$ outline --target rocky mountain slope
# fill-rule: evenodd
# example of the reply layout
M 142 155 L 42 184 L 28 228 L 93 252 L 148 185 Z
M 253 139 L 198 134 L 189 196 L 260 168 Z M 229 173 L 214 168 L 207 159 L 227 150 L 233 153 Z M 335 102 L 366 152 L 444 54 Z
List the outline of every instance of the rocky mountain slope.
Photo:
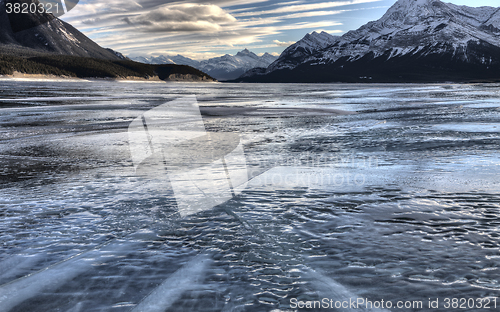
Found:
M 30 14 L 22 14 L 10 15 L 6 13 L 4 0 L 0 0 L 0 43 L 0 75 L 14 75 L 18 73 L 24 74 L 65 76 L 69 77 L 92 78 L 151 79 L 195 81 L 215 81 L 212 77 L 192 67 L 179 65 L 151 65 L 134 62 L 128 59 L 118 52 L 103 48 L 70 25 L 60 20 L 55 16 L 38 16 Z M 29 28 L 25 25 L 36 25 Z
M 116 54 L 112 50 L 104 49 L 67 23 L 52 16 L 47 17 L 47 22 L 32 28 L 16 32 L 12 29 L 12 25 L 19 25 L 32 24 L 33 16 L 30 14 L 19 14 L 9 17 L 5 9 L 0 9 L 0 54 L 23 55 L 36 55 L 45 53 L 97 58 L 101 59 L 118 60 L 124 58 Z M 4 0 L 0 0 L 0 8 L 4 8 Z
M 238 80 L 242 81 L 293 82 L 329 82 L 340 81 L 351 82 L 370 81 L 393 82 L 432 81 L 495 81 L 500 79 L 500 8 L 485 7 L 475 8 L 445 3 L 438 0 L 398 0 L 379 20 L 368 23 L 356 30 L 348 32 L 340 37 L 331 36 L 325 33 L 314 33 L 306 35 L 303 39 L 286 49 L 275 62 L 265 70 L 254 70 L 247 73 Z
M 238 78 L 244 73 L 254 68 L 266 68 L 277 59 L 276 57 L 267 53 L 259 57 L 254 53 L 246 49 L 239 52 L 235 55 L 231 55 L 227 54 L 223 56 L 202 61 L 196 61 L 180 55 L 174 56 L 144 57 L 135 57 L 133 60 L 144 63 L 153 64 L 168 64 L 189 65 L 202 71 L 219 80 L 229 80 Z

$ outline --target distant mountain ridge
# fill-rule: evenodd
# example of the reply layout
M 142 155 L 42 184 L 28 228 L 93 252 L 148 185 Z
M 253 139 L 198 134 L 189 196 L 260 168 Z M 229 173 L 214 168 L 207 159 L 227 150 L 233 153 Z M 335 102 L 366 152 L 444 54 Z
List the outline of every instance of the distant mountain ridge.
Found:
M 308 34 L 301 40 L 286 49 L 279 58 L 264 70 L 256 69 L 248 72 L 239 79 L 240 81 L 285 82 L 354 82 L 371 81 L 390 82 L 500 80 L 500 8 L 482 7 L 476 8 L 445 3 L 438 0 L 398 0 L 379 20 L 370 22 L 356 30 L 348 32 L 342 36 L 332 36 L 324 32 Z
M 227 54 L 223 56 L 201 61 L 196 61 L 181 55 L 173 56 L 144 57 L 140 56 L 131 59 L 140 62 L 150 64 L 169 64 L 188 65 L 200 70 L 219 80 L 231 80 L 239 77 L 246 72 L 254 68 L 266 68 L 278 58 L 270 54 L 266 53 L 260 57 L 246 48 L 235 55 L 231 55 Z

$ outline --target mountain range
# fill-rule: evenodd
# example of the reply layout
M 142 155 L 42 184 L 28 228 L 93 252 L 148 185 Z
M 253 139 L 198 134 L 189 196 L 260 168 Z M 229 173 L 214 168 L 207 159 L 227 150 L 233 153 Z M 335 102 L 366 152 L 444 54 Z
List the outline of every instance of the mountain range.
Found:
M 197 61 L 180 55 L 172 56 L 144 57 L 142 56 L 131 58 L 135 61 L 150 64 L 170 64 L 187 65 L 198 69 L 219 80 L 231 80 L 239 77 L 246 72 L 254 68 L 266 68 L 278 58 L 268 53 L 259 56 L 247 49 L 245 49 L 234 55 L 227 54 L 223 56 L 201 61 Z
M 251 70 L 237 80 L 251 82 L 422 82 L 455 81 L 500 81 L 500 8 L 459 6 L 435 0 L 398 0 L 379 20 L 370 22 L 353 31 L 348 32 L 342 36 L 332 36 L 324 32 L 307 34 L 304 38 L 286 49 L 277 60 L 264 69 L 260 68 Z
M 197 61 L 181 56 L 138 57 L 135 63 L 118 52 L 101 47 L 70 25 L 55 17 L 33 16 L 26 14 L 8 15 L 5 10 L 0 10 L 0 75 L 10 75 L 16 72 L 78 77 L 124 78 L 130 77 L 150 79 L 212 81 L 211 75 L 220 79 L 247 82 L 443 82 L 500 81 L 500 8 L 459 6 L 435 0 L 398 0 L 379 20 L 370 22 L 341 36 L 333 36 L 324 32 L 307 34 L 304 38 L 289 47 L 277 58 L 267 53 L 260 57 L 246 49 L 234 55 L 227 55 L 202 61 Z M 19 26 L 33 23 L 33 18 L 39 26 L 26 29 Z M 31 3 L 39 0 L 16 0 Z M 0 7 L 4 7 L 4 0 L 0 0 Z

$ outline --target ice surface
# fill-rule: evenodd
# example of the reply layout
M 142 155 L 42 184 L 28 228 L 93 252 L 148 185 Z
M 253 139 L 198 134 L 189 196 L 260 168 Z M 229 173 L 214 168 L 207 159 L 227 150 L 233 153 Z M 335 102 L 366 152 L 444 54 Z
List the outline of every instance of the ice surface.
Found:
M 109 259 L 109 257 L 115 257 L 127 250 L 133 250 L 134 245 L 113 242 L 104 246 L 100 249 L 87 252 L 29 275 L 9 283 L 0 287 L 0 305 L 3 311 L 9 311 L 21 303 L 43 292 L 52 291 L 56 290 L 67 282 L 95 266 Z
M 180 298 L 183 293 L 189 290 L 193 290 L 205 277 L 205 271 L 210 263 L 210 258 L 205 255 L 199 255 L 190 261 L 174 273 L 133 309 L 132 312 L 162 312 L 170 309 L 175 302 Z
M 128 311 L 149 302 L 169 311 L 269 311 L 290 309 L 290 299 L 321 300 L 323 296 L 345 298 L 354 296 L 374 300 L 424 300 L 456 296 L 479 298 L 497 295 L 500 289 L 498 212 L 500 208 L 499 181 L 500 114 L 498 84 L 423 85 L 279 84 L 188 84 L 29 82 L 2 80 L 0 98 L 0 255 L 1 301 L 9 311 Z M 201 109 L 201 119 L 208 134 L 220 134 L 214 154 L 176 153 L 187 158 L 209 160 L 237 147 L 244 157 L 228 157 L 226 166 L 246 167 L 250 182 L 239 189 L 234 185 L 235 197 L 212 209 L 187 216 L 180 215 L 172 186 L 160 164 L 146 160 L 136 169 L 130 148 L 128 130 L 133 120 L 154 108 L 187 95 L 195 95 Z M 200 252 L 209 254 L 209 264 L 196 257 Z M 108 241 L 119 242 L 105 247 L 100 245 Z M 200 172 L 199 182 L 206 181 Z

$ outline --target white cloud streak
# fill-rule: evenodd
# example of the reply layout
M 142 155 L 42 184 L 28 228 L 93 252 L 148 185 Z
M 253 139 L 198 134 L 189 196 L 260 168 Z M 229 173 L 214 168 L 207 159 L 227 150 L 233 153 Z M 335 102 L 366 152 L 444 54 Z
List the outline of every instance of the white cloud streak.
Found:
M 269 10 L 265 11 L 257 11 L 240 13 L 233 15 L 236 17 L 254 16 L 258 15 L 258 16 L 274 14 L 280 14 L 294 12 L 313 11 L 311 10 L 325 9 L 349 5 L 369 3 L 376 2 L 382 0 L 352 0 L 348 1 L 340 1 L 330 2 L 314 3 L 299 5 L 285 5 L 276 9 Z
M 274 43 L 278 46 L 283 47 L 287 47 L 295 43 L 294 41 L 282 42 L 278 40 L 273 40 Z

